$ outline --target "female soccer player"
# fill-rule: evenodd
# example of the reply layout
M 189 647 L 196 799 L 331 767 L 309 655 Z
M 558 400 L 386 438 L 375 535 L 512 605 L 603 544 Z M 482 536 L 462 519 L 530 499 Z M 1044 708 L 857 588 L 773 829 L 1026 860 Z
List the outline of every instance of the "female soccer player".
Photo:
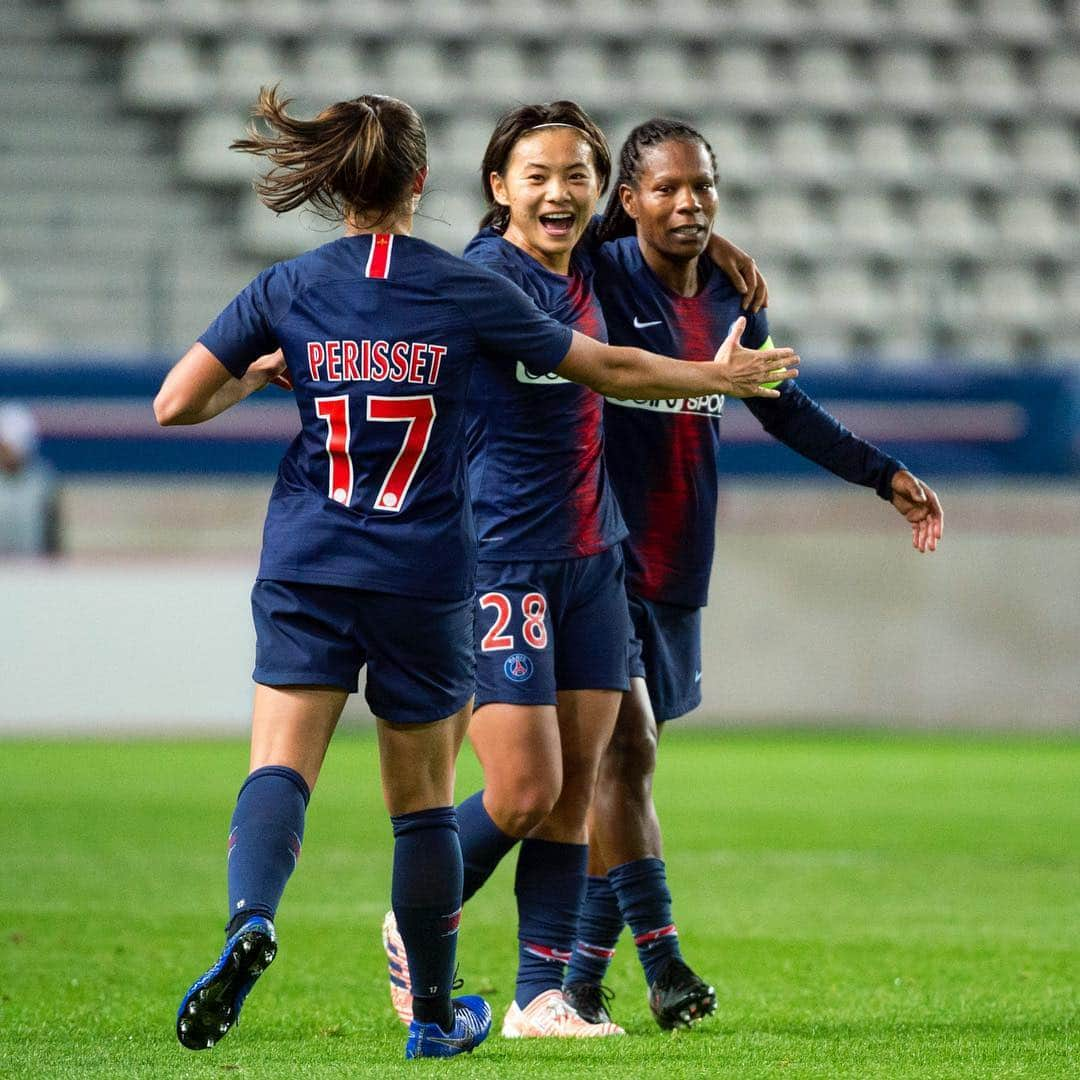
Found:
M 582 1016 L 595 1022 L 610 1022 L 601 983 L 624 923 L 631 926 L 650 991 L 650 1005 L 660 1027 L 684 1026 L 715 1010 L 715 992 L 681 960 L 662 857 L 660 828 L 651 794 L 657 741 L 663 723 L 693 710 L 701 701 L 700 608 L 705 604 L 713 557 L 721 398 L 638 403 L 609 399 L 605 407 L 606 463 L 630 535 L 623 541 L 630 607 L 636 640 L 630 691 L 623 698 L 614 735 L 603 758 L 590 827 L 590 879 L 577 942 L 567 976 L 565 995 Z M 739 296 L 703 254 L 717 212 L 716 163 L 707 141 L 682 122 L 653 120 L 634 129 L 621 150 L 619 176 L 602 222 L 596 280 L 611 341 L 656 349 L 692 361 L 707 360 L 739 312 Z M 942 533 L 942 513 L 936 494 L 895 460 L 849 432 L 789 381 L 773 401 L 747 399 L 747 407 L 771 435 L 844 479 L 873 488 L 910 522 L 918 551 L 933 551 Z M 750 313 L 744 337 L 754 346 L 770 347 L 766 313 Z
M 490 1009 L 479 996 L 450 1000 L 462 891 L 462 862 L 452 797 L 454 763 L 468 719 L 474 687 L 473 612 L 476 537 L 468 505 L 464 436 L 466 391 L 480 356 L 542 378 L 554 372 L 613 393 L 664 394 L 760 384 L 794 355 L 787 349 L 759 360 L 731 337 L 714 368 L 687 380 L 688 365 L 635 350 L 608 349 L 542 314 L 512 283 L 408 236 L 427 172 L 425 128 L 413 108 L 395 99 L 370 95 L 332 105 L 310 121 L 293 118 L 275 90 L 262 90 L 254 114 L 270 126 L 234 143 L 234 148 L 268 158 L 274 167 L 257 186 L 265 204 L 278 213 L 307 203 L 344 222 L 346 236 L 262 273 L 240 293 L 169 373 L 153 405 L 162 425 L 206 422 L 284 371 L 294 389 L 303 429 L 284 456 L 269 504 L 259 574 L 251 597 L 257 634 L 250 773 L 241 789 L 229 834 L 229 920 L 224 951 L 183 997 L 177 1016 L 177 1037 L 192 1050 L 211 1046 L 234 1024 L 250 988 L 276 954 L 275 911 L 300 852 L 306 807 L 338 718 L 364 664 L 368 665 L 367 699 L 377 717 L 383 791 L 395 838 L 392 901 L 417 988 L 405 1057 L 452 1056 L 478 1046 L 490 1029 Z
M 627 534 L 603 466 L 602 397 L 556 376 L 538 377 L 525 369 L 487 362 L 480 365 L 474 378 L 469 431 L 470 483 L 480 543 L 477 588 L 477 702 L 469 734 L 484 771 L 485 787 L 458 807 L 467 899 L 484 883 L 502 857 L 520 840 L 515 886 L 519 920 L 519 961 L 515 996 L 501 1028 L 507 1037 L 620 1035 L 615 1024 L 586 1024 L 562 999 L 563 968 L 571 950 L 586 879 L 586 822 L 601 755 L 611 733 L 628 680 L 625 631 L 628 625 L 620 541 Z M 608 180 L 611 162 L 602 132 L 575 103 L 516 107 L 499 120 L 485 154 L 481 174 L 490 209 L 464 257 L 513 281 L 559 322 L 600 341 L 606 338 L 603 315 L 592 289 L 592 264 L 578 246 Z M 395 1009 L 407 1021 L 409 976 L 389 916 L 384 926 Z

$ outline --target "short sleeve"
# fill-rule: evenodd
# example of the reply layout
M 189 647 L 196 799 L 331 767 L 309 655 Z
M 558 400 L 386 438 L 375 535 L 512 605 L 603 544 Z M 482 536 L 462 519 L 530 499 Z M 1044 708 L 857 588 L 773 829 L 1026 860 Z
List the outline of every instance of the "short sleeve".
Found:
M 458 294 L 461 306 L 471 323 L 481 351 L 491 358 L 509 363 L 520 361 L 535 374 L 545 374 L 555 369 L 567 355 L 573 338 L 573 331 L 541 311 L 523 290 L 498 274 L 481 266 L 470 265 L 464 292 Z
M 200 337 L 199 341 L 220 361 L 233 376 L 241 378 L 254 359 L 278 349 L 279 343 L 275 331 L 276 324 L 288 308 L 288 294 L 277 267 L 272 267 L 262 273 L 234 298 Z

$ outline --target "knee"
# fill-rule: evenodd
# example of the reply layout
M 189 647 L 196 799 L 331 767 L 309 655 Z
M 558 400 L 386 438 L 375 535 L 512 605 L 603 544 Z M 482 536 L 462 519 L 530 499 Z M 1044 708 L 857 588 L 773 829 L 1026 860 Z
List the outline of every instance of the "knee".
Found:
M 489 814 L 501 830 L 511 836 L 523 837 L 529 834 L 548 816 L 558 800 L 560 785 L 542 778 L 521 778 L 519 782 L 501 789 L 495 789 L 489 784 L 485 792 L 485 800 Z
M 605 754 L 602 766 L 604 778 L 628 787 L 648 786 L 656 768 L 658 737 L 655 723 L 649 718 L 636 718 L 634 723 L 624 723 L 622 716 Z

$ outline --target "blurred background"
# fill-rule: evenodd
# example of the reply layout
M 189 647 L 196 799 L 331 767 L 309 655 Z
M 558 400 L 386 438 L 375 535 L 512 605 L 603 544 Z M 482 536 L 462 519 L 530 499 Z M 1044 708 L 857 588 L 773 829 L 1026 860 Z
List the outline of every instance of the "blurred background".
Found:
M 203 428 L 159 431 L 149 403 L 166 369 L 261 267 L 337 235 L 309 211 L 274 217 L 251 194 L 254 160 L 228 151 L 261 84 L 280 82 L 302 113 L 362 92 L 394 93 L 417 106 L 429 126 L 431 176 L 416 233 L 458 252 L 481 215 L 479 163 L 496 116 L 518 102 L 573 97 L 599 121 L 616 151 L 631 126 L 656 114 L 687 118 L 710 139 L 720 164 L 721 230 L 753 254 L 770 282 L 773 338 L 803 355 L 802 386 L 856 432 L 890 450 L 939 491 L 946 510 L 946 539 L 933 557 L 915 555 L 904 522 L 870 492 L 848 488 L 769 441 L 741 404 L 728 403 L 722 466 L 727 477 L 706 639 L 703 723 L 1080 728 L 1080 0 L 220 0 L 5 0 L 0 26 L 0 732 L 244 730 L 254 643 L 246 597 L 257 562 L 261 518 L 278 457 L 298 425 L 287 395 L 272 389 Z

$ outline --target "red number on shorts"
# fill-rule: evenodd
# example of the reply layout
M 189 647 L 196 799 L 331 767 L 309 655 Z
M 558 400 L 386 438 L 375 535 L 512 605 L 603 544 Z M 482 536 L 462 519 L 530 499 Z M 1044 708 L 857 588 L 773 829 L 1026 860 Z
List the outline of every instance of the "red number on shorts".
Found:
M 523 632 L 526 642 L 535 649 L 542 649 L 546 647 L 548 638 L 544 617 L 546 613 L 546 601 L 544 595 L 537 593 L 530 593 L 522 599 L 522 613 L 524 617 Z
M 494 623 L 482 640 L 481 646 L 482 652 L 508 650 L 514 647 L 513 637 L 503 633 L 511 617 L 511 606 L 509 600 L 503 593 L 492 592 L 481 596 L 479 602 L 483 610 L 492 607 L 496 608 L 496 618 Z
M 351 434 L 349 412 L 349 399 L 347 395 L 315 399 L 316 415 L 327 422 L 326 447 L 330 462 L 329 498 L 348 506 L 351 500 L 354 482 L 354 468 L 349 452 Z
M 408 425 L 402 445 L 381 486 L 374 503 L 377 509 L 395 513 L 400 511 L 427 448 L 436 411 L 433 396 L 428 395 L 405 397 L 367 397 L 367 419 L 371 421 L 406 422 Z M 354 484 L 354 466 L 350 455 L 351 427 L 348 395 L 315 399 L 316 415 L 328 423 L 326 447 L 330 462 L 329 498 L 347 506 L 351 502 Z
M 433 422 L 436 414 L 433 395 L 402 397 L 367 397 L 367 420 L 372 421 L 407 422 L 408 426 L 402 446 L 383 482 L 375 501 L 375 508 L 396 513 L 401 509 L 428 445 Z

